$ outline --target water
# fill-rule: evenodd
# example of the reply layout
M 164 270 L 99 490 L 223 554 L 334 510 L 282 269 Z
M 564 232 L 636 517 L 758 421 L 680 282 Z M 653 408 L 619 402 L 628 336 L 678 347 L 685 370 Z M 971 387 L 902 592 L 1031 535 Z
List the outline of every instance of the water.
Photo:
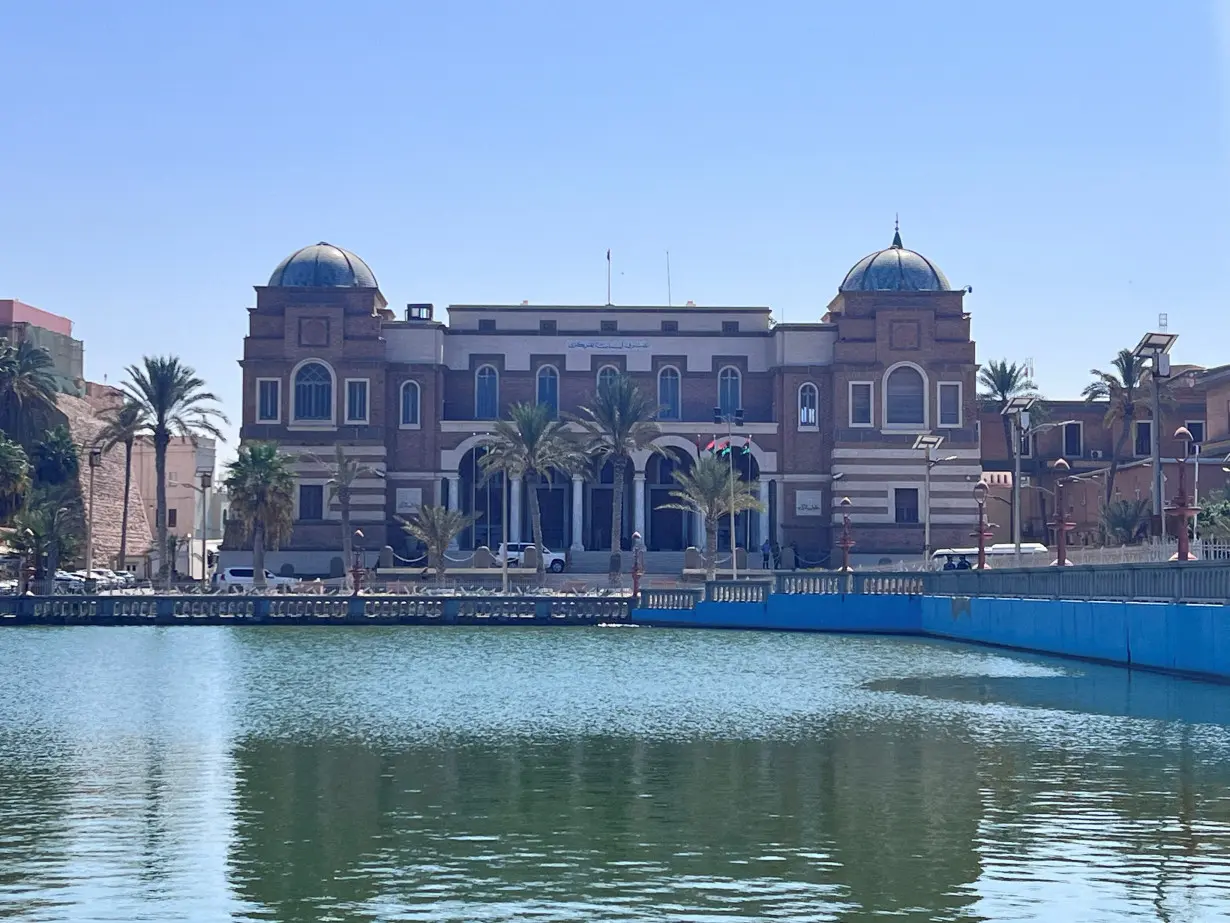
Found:
M 1216 920 L 1230 918 L 1230 689 L 1138 673 L 906 639 L 634 629 L 34 628 L 0 631 L 0 920 L 522 921 Z

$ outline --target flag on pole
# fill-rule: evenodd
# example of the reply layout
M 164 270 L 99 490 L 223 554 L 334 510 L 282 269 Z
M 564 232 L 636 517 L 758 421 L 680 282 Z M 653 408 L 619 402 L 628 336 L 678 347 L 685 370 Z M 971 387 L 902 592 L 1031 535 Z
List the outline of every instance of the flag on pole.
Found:
M 606 258 L 608 262 L 608 264 L 611 260 L 611 251 L 608 247 L 608 249 L 606 253 Z

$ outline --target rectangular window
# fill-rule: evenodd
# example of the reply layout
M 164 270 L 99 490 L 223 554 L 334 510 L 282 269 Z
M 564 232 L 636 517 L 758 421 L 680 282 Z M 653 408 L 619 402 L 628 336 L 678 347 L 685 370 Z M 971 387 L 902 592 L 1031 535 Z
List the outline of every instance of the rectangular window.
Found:
M 168 528 L 176 528 L 178 524 L 177 520 L 178 518 L 177 514 L 178 510 L 173 507 L 167 509 L 167 522 Z
M 851 382 L 849 388 L 850 426 L 855 427 L 873 425 L 872 416 L 872 382 Z
M 298 519 L 303 520 L 322 520 L 324 516 L 324 506 L 323 502 L 324 490 L 323 485 L 299 485 L 299 504 Z
M 1139 457 L 1151 456 L 1152 450 L 1152 421 L 1135 421 L 1134 446 L 1134 454 Z
M 496 329 L 496 322 L 494 318 L 478 319 L 478 330 L 481 332 L 494 332 Z
M 1079 422 L 1065 424 L 1064 431 L 1064 458 L 1079 458 L 1083 456 L 1083 424 Z
M 939 425 L 943 427 L 960 427 L 962 422 L 961 417 L 962 385 L 958 382 L 939 383 Z
M 722 332 L 726 334 L 735 333 L 739 332 L 739 321 L 722 321 Z
M 669 320 L 661 321 L 661 332 L 678 332 L 679 328 L 677 321 Z
M 1196 447 L 1205 441 L 1205 421 L 1201 420 L 1191 420 L 1185 421 L 1185 425 L 1192 435 L 1192 439 L 1188 446 L 1188 455 L 1195 455 L 1197 450 Z
M 347 395 L 346 423 L 368 423 L 368 380 L 348 379 L 346 383 Z
M 167 471 L 167 482 L 168 486 L 176 486 L 179 484 L 178 473 L 175 471 Z
M 257 422 L 278 422 L 280 418 L 280 379 L 257 379 Z
M 600 320 L 600 331 L 604 333 L 615 333 L 618 329 L 617 321 L 613 320 Z
M 544 319 L 539 321 L 539 329 L 541 333 L 553 334 L 557 332 L 557 321 L 553 319 Z
M 915 488 L 896 488 L 894 494 L 895 522 L 899 524 L 914 524 L 919 522 L 919 490 Z

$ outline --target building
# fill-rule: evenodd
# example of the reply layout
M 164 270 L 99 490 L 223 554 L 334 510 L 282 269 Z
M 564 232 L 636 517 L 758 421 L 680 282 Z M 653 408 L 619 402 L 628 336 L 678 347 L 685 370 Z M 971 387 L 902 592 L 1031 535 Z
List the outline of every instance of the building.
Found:
M 754 549 L 764 540 L 795 544 L 803 560 L 828 561 L 843 496 L 858 533 L 857 559 L 916 557 L 922 550 L 925 507 L 929 506 L 934 545 L 965 543 L 975 511 L 970 485 L 981 476 L 975 396 L 975 353 L 963 296 L 930 260 L 904 247 L 898 233 L 890 244 L 855 263 L 814 323 L 774 324 L 769 307 L 451 305 L 446 326 L 427 304 L 410 304 L 400 318 L 390 309 L 371 269 L 355 254 L 323 242 L 291 253 L 256 292 L 243 353 L 242 440 L 276 440 L 295 460 L 298 483 L 294 536 L 269 562 L 302 574 L 328 573 L 340 551 L 339 510 L 327 492 L 328 469 L 305 456 L 329 457 L 338 442 L 371 470 L 355 484 L 352 516 L 368 551 L 390 543 L 399 554 L 406 546 L 396 520 L 424 503 L 442 503 L 481 515 L 461 545 L 496 545 L 503 534 L 501 491 L 507 491 L 511 538 L 528 537 L 527 489 L 538 490 L 546 545 L 579 553 L 608 550 L 613 495 L 610 466 L 591 481 L 555 476 L 534 486 L 483 480 L 478 463 L 483 437 L 515 401 L 538 401 L 563 414 L 577 412 L 604 376 L 625 372 L 660 402 L 661 445 L 674 453 L 667 458 L 639 456 L 626 475 L 624 542 L 637 529 L 653 552 L 704 544 L 696 517 L 661 508 L 674 484 L 674 475 L 728 429 L 714 424 L 715 407 L 744 421 L 731 427 L 740 473 L 756 483 L 766 510 L 740 516 L 734 527 L 740 544 Z M 957 460 L 935 469 L 929 498 L 924 495 L 924 456 L 913 444 L 925 432 L 944 435 L 943 454 Z M 730 544 L 725 523 L 719 543 Z
M 13 299 L 0 299 L 0 336 L 15 344 L 27 342 L 48 352 L 53 362 L 51 373 L 60 392 L 85 397 L 83 343 L 72 336 L 72 321 Z
M 199 577 L 201 573 L 201 539 L 214 540 L 221 538 L 221 524 L 214 522 L 214 487 L 203 490 L 201 476 L 206 471 L 213 477 L 216 457 L 216 442 L 212 437 L 198 436 L 194 440 L 183 437 L 173 437 L 167 449 L 166 460 L 167 533 L 180 540 L 176 568 L 182 574 Z M 156 502 L 157 498 L 156 458 L 152 439 L 140 436 L 134 444 L 133 465 L 133 480 L 145 506 L 144 512 L 153 535 L 157 534 Z M 135 550 L 142 552 L 149 551 L 148 547 Z M 208 515 L 202 515 L 205 509 L 211 510 Z

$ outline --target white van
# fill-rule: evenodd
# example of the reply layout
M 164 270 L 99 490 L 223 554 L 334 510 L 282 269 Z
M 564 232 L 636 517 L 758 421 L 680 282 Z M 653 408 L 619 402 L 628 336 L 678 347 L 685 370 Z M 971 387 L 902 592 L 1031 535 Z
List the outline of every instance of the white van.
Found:
M 216 590 L 227 591 L 231 589 L 245 589 L 254 586 L 254 567 L 230 567 L 221 569 L 214 573 L 213 585 Z M 299 583 L 298 578 L 275 575 L 271 570 L 265 569 L 265 582 L 270 587 L 288 587 Z
M 932 570 L 944 570 L 950 556 L 957 569 L 967 569 L 966 564 L 971 568 L 977 567 L 978 551 L 976 547 L 938 549 L 932 553 L 929 565 Z M 998 558 L 1002 560 L 1015 554 L 1015 545 L 1011 543 L 996 543 L 985 548 L 985 554 L 988 559 Z M 1047 546 L 1037 542 L 1021 542 L 1022 557 L 1048 553 Z M 999 566 L 1004 566 L 1002 562 Z

